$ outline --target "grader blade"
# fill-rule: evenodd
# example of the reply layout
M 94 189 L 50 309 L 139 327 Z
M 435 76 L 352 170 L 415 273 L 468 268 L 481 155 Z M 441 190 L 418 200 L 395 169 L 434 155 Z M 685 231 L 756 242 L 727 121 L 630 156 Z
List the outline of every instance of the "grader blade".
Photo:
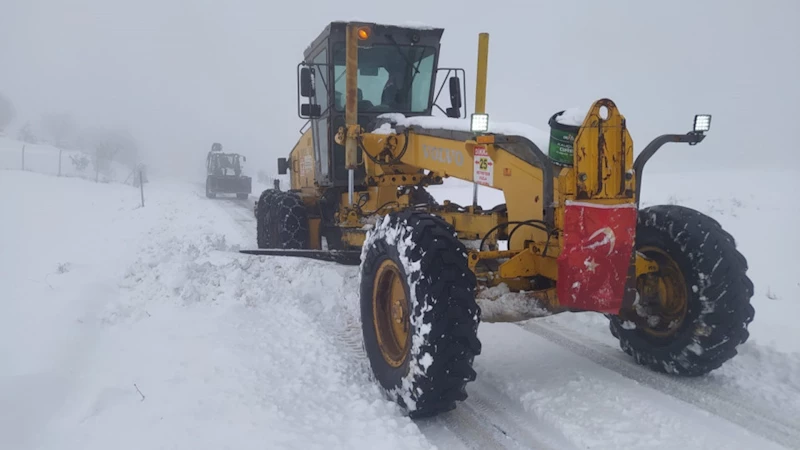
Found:
M 345 265 L 360 265 L 361 250 L 319 250 L 297 249 L 253 249 L 251 250 L 240 250 L 240 253 L 254 255 L 279 256 L 299 257 L 334 262 Z

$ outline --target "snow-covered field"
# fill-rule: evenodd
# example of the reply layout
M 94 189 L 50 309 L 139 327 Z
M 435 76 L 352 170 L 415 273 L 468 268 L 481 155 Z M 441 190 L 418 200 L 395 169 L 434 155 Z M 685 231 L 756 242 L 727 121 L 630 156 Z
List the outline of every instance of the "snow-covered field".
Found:
M 0 170 L 22 170 L 46 174 L 95 180 L 102 182 L 116 182 L 133 184 L 133 175 L 131 169 L 123 165 L 113 161 L 106 167 L 96 173 L 91 154 L 73 150 L 61 150 L 48 144 L 26 144 L 0 135 Z
M 595 449 L 642 448 L 663 449 L 800 448 L 800 283 L 795 254 L 800 247 L 795 230 L 798 212 L 783 199 L 800 188 L 797 171 L 693 173 L 689 175 L 644 174 L 645 204 L 678 202 L 714 216 L 734 236 L 748 260 L 756 291 L 751 337 L 734 360 L 702 380 L 678 380 L 639 368 L 617 347 L 602 316 L 586 314 L 566 314 L 519 324 L 482 324 L 480 332 L 484 352 L 474 361 L 479 380 L 468 385 L 469 399 L 452 412 L 430 420 L 411 421 L 379 394 L 360 346 L 356 268 L 308 260 L 245 256 L 236 250 L 255 246 L 252 200 L 205 199 L 201 184 L 156 180 L 145 185 L 146 205 L 141 209 L 138 189 L 122 186 L 6 169 L 0 176 L 0 449 L 278 449 L 403 449 L 512 448 Z M 449 184 L 431 189 L 435 197 L 469 204 L 472 185 Z M 502 201 L 497 192 L 481 187 L 481 204 L 491 206 Z

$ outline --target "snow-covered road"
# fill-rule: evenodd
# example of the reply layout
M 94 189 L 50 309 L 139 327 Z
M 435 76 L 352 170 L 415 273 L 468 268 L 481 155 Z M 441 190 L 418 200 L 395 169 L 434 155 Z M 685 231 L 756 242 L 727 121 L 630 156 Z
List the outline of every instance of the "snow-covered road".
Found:
M 789 314 L 769 314 L 774 309 L 799 313 L 797 275 L 788 282 L 773 272 L 781 269 L 781 248 L 763 258 L 754 245 L 771 243 L 732 229 L 750 260 L 757 292 L 753 337 L 732 362 L 702 380 L 678 380 L 637 367 L 617 347 L 600 315 L 567 314 L 519 324 L 482 324 L 479 332 L 484 352 L 474 361 L 479 380 L 468 385 L 469 398 L 454 411 L 432 419 L 411 421 L 378 393 L 362 351 L 356 287 L 357 268 L 306 260 L 241 255 L 238 249 L 255 246 L 252 200 L 206 199 L 201 188 L 187 183 L 156 181 L 146 186 L 147 207 L 138 209 L 138 193 L 131 188 L 3 170 L 0 175 L 2 301 L 0 307 L 0 449 L 214 448 L 321 448 L 550 448 L 554 449 L 681 448 L 800 448 L 800 336 Z M 743 205 L 716 214 L 725 227 L 756 228 L 752 215 L 785 218 L 789 213 L 773 205 L 728 194 Z M 725 207 L 734 203 L 698 195 L 693 201 Z M 767 304 L 765 284 L 775 281 L 776 304 Z
M 469 448 L 566 448 L 572 444 L 579 448 L 602 448 L 610 443 L 624 447 L 636 445 L 646 448 L 663 448 L 667 443 L 692 448 L 729 448 L 731 442 L 754 447 L 764 438 L 791 448 L 800 444 L 800 422 L 794 414 L 775 409 L 776 403 L 761 404 L 766 392 L 745 391 L 729 384 L 676 378 L 655 373 L 636 364 L 614 345 L 606 345 L 572 329 L 570 320 L 558 315 L 547 320 L 534 320 L 519 324 L 483 324 L 480 335 L 485 351 L 475 362 L 479 375 L 507 386 L 502 394 L 490 382 L 480 381 L 469 385 L 470 398 L 454 412 L 421 426 L 430 439 L 444 449 L 462 445 Z M 255 220 L 248 210 L 252 201 L 242 203 L 233 200 L 220 205 L 245 228 L 243 232 L 255 240 Z M 557 401 L 561 408 L 551 408 L 548 393 L 537 403 L 541 380 L 554 381 L 553 391 L 560 389 L 576 394 L 587 389 L 591 393 L 602 393 L 595 402 L 592 396 L 569 395 Z M 523 358 L 522 372 L 509 369 L 505 363 L 519 361 L 508 358 L 512 343 L 510 335 L 520 336 L 519 350 L 529 352 L 530 358 Z M 787 406 L 798 406 L 800 386 L 794 385 L 795 390 L 786 392 Z M 542 355 L 553 355 L 553 373 L 541 370 Z M 608 398 L 603 407 L 623 413 L 624 419 L 600 413 L 605 409 L 598 407 Z M 653 402 L 669 409 L 669 413 L 661 417 Z M 631 417 L 647 418 L 651 425 L 644 427 Z M 569 362 L 573 360 L 587 370 L 574 369 Z M 525 406 L 539 414 L 525 414 L 520 406 Z M 623 423 L 611 424 L 606 420 L 597 420 L 603 416 Z M 672 419 L 675 415 L 693 419 L 685 422 Z M 653 439 L 653 428 L 659 429 L 659 439 Z M 511 400 L 524 391 L 520 398 L 522 405 Z M 800 369 L 796 364 L 783 367 L 788 370 Z M 631 382 L 642 385 L 641 390 L 631 387 Z M 519 333 L 514 327 L 519 327 L 530 333 Z M 451 431 L 444 435 L 440 427 Z M 488 343 L 497 339 L 495 347 Z M 530 389 L 521 387 L 530 382 Z M 500 361 L 491 360 L 499 355 Z

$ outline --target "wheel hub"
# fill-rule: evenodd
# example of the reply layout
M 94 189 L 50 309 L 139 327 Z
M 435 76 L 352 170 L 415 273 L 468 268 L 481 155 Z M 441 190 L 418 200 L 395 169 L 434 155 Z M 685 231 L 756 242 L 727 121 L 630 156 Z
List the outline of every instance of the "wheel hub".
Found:
M 392 367 L 398 367 L 404 363 L 407 357 L 410 346 L 410 334 L 409 305 L 406 288 L 402 274 L 398 266 L 392 260 L 386 260 L 381 264 L 376 272 L 373 294 L 373 321 L 380 350 L 385 361 Z
M 654 337 L 664 338 L 674 334 L 680 327 L 685 319 L 688 308 L 688 291 L 686 281 L 677 263 L 664 250 L 653 247 L 648 247 L 638 250 L 659 264 L 659 271 L 641 276 L 637 281 L 637 288 L 638 296 L 633 306 L 635 313 L 633 317 L 638 327 Z
M 403 320 L 405 316 L 404 309 L 402 305 L 405 301 L 405 299 L 401 299 L 399 300 L 395 300 L 392 305 L 392 318 L 395 324 L 402 324 Z

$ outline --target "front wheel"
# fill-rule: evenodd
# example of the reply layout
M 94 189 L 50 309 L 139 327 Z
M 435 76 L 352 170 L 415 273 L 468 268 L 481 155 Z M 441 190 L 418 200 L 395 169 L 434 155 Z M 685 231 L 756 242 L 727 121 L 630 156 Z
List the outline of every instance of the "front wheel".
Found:
M 362 249 L 362 261 L 360 277 L 360 301 L 364 347 L 374 375 L 387 396 L 406 409 L 411 417 L 431 416 L 455 408 L 456 402 L 466 400 L 466 384 L 477 376 L 471 364 L 482 349 L 477 336 L 480 310 L 475 300 L 476 277 L 468 266 L 465 247 L 457 238 L 453 228 L 441 218 L 425 213 L 406 211 L 385 216 L 368 235 Z
M 671 205 L 658 205 L 639 211 L 636 241 L 636 250 L 659 264 L 659 273 L 640 276 L 637 282 L 637 297 L 632 309 L 610 318 L 610 330 L 619 341 L 621 348 L 639 363 L 657 371 L 684 376 L 700 376 L 718 368 L 737 354 L 737 347 L 750 337 L 747 328 L 754 316 L 754 310 L 750 302 L 753 292 L 753 284 L 746 274 L 747 262 L 743 255 L 737 251 L 734 240 L 715 220 L 693 209 Z

